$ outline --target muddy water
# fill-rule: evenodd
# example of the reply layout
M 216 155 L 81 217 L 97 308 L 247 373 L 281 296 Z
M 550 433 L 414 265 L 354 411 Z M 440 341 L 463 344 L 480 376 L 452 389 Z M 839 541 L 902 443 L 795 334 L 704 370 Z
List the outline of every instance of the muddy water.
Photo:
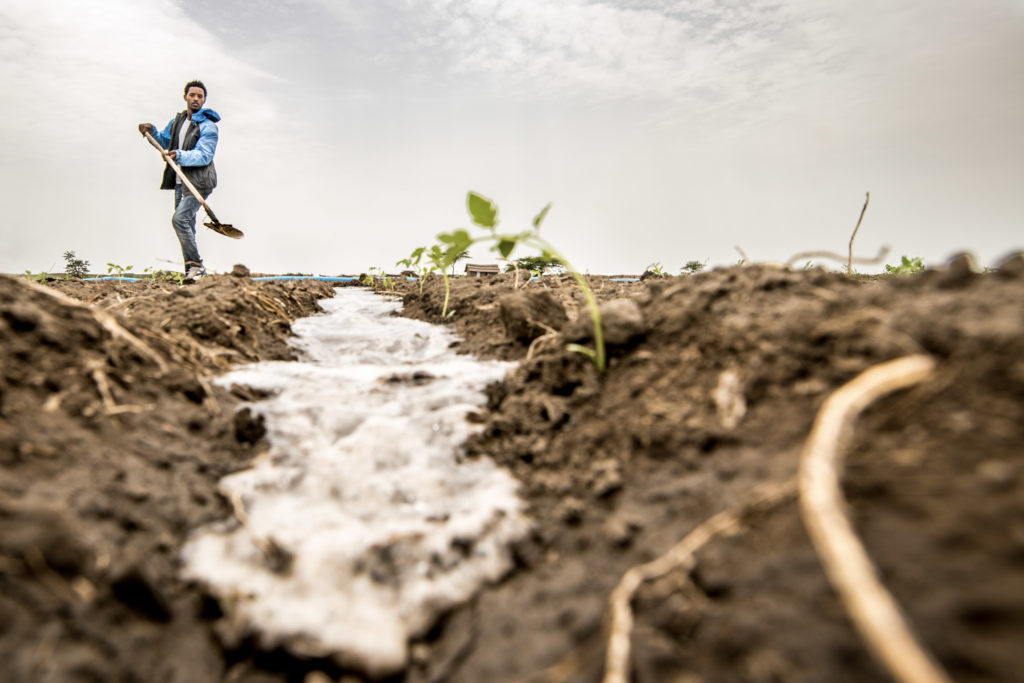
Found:
M 266 417 L 270 451 L 251 468 L 222 479 L 221 490 L 235 505 L 237 519 L 198 531 L 184 548 L 184 576 L 202 582 L 219 597 L 238 627 L 256 631 L 264 647 L 284 646 L 298 654 L 325 655 L 378 674 L 404 667 L 408 639 L 428 628 L 440 612 L 469 598 L 482 583 L 499 578 L 510 566 L 508 546 L 528 530 L 513 478 L 487 460 L 461 461 L 457 449 L 473 429 L 464 416 L 483 403 L 482 387 L 504 375 L 509 364 L 479 361 L 450 351 L 453 337 L 442 328 L 391 316 L 399 305 L 360 289 L 339 289 L 335 298 L 322 302 L 326 312 L 294 324 L 302 362 L 266 362 L 242 368 L 222 378 L 224 384 L 242 384 L 273 392 L 273 397 L 252 407 Z

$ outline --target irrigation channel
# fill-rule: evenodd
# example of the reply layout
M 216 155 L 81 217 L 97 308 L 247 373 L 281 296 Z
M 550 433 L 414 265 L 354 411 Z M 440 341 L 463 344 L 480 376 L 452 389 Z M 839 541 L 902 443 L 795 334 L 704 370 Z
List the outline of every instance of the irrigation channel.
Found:
M 184 548 L 184 576 L 204 583 L 220 600 L 238 627 L 255 633 L 264 647 L 283 646 L 300 655 L 328 656 L 376 675 L 396 671 L 405 666 L 408 639 L 426 631 L 441 612 L 470 598 L 482 583 L 499 578 L 511 565 L 508 545 L 529 531 L 513 478 L 488 460 L 461 461 L 458 448 L 473 428 L 465 416 L 484 402 L 482 389 L 509 370 L 509 364 L 456 355 L 449 347 L 455 338 L 444 328 L 390 315 L 401 306 L 363 289 L 340 288 L 334 298 L 322 302 L 325 313 L 300 320 L 293 326 L 300 362 L 265 362 L 237 369 L 218 380 L 226 385 L 241 384 L 271 393 L 273 397 L 248 406 L 265 417 L 270 448 L 251 468 L 225 477 L 219 486 L 235 507 L 235 519 L 198 530 Z

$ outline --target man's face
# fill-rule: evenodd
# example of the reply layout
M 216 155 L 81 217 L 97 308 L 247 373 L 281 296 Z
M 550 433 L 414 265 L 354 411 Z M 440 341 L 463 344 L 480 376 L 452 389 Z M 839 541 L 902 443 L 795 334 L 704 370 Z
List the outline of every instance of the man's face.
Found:
M 188 112 L 193 113 L 198 112 L 203 106 L 206 95 L 202 88 L 193 86 L 189 88 L 184 97 L 187 104 Z

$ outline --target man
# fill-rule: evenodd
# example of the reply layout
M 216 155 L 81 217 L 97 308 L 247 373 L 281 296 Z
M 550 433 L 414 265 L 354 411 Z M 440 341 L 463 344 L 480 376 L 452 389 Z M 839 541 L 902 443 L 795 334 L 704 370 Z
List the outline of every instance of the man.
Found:
M 221 117 L 214 110 L 204 107 L 207 95 L 206 87 L 201 81 L 195 80 L 186 84 L 184 90 L 186 110 L 177 114 L 160 133 L 151 123 L 140 123 L 138 129 L 143 135 L 148 132 L 167 150 L 164 157 L 176 162 L 205 200 L 217 185 L 216 169 L 213 160 L 219 136 L 217 124 Z M 172 223 L 181 246 L 184 263 L 185 279 L 195 281 L 206 274 L 196 243 L 196 216 L 201 205 L 168 164 L 164 170 L 161 189 L 174 189 L 175 195 Z

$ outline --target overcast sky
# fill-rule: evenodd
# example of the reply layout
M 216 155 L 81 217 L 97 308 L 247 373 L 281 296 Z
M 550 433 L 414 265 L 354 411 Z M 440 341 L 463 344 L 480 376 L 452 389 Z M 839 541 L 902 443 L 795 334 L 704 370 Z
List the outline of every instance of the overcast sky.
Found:
M 183 106 L 182 87 L 196 77 L 209 87 L 208 105 L 222 115 L 216 160 L 221 184 L 208 200 L 220 219 L 246 231 L 237 242 L 200 227 L 199 246 L 209 270 L 225 271 L 238 262 L 260 272 L 354 273 L 392 265 L 441 231 L 469 226 L 464 195 L 471 188 L 496 200 L 504 230 L 521 230 L 546 203 L 554 202 L 543 231 L 580 269 L 595 273 L 637 273 L 654 261 L 673 273 L 691 259 L 718 266 L 738 261 L 737 244 L 755 261 L 784 261 L 798 252 L 823 249 L 844 253 L 867 191 L 872 199 L 856 242 L 858 254 L 871 255 L 887 243 L 892 264 L 904 253 L 939 265 L 957 250 L 970 250 L 984 266 L 1024 244 L 1024 0 L 94 0 L 4 0 L 0 8 L 0 132 L 1 272 L 63 270 L 62 252 L 71 249 L 102 272 L 108 264 L 180 268 L 180 250 L 170 225 L 172 193 L 158 190 L 163 163 L 135 129 L 140 121 L 163 126 Z M 484 246 L 473 248 L 473 262 L 494 262 Z

